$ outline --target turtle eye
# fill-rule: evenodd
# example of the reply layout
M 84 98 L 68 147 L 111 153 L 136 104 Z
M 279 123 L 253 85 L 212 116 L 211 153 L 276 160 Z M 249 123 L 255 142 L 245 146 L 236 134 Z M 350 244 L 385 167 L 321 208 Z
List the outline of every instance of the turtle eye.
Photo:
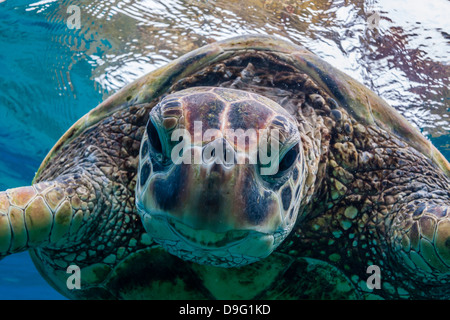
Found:
M 297 144 L 287 152 L 281 160 L 279 164 L 279 174 L 281 174 L 291 168 L 298 156 L 299 151 L 299 147 L 298 144 Z
M 263 179 L 270 182 L 279 182 L 281 178 L 287 178 L 286 172 L 289 172 L 298 157 L 299 151 L 299 144 L 297 144 L 286 152 L 282 159 L 279 162 L 278 167 L 276 173 L 267 175 L 262 175 Z M 271 164 L 262 165 L 258 153 L 258 162 L 260 165 L 260 167 L 269 168 Z
M 157 130 L 152 120 L 153 119 L 149 119 L 147 126 L 147 133 L 149 141 L 154 150 L 159 153 L 162 153 L 162 146 L 160 138 Z

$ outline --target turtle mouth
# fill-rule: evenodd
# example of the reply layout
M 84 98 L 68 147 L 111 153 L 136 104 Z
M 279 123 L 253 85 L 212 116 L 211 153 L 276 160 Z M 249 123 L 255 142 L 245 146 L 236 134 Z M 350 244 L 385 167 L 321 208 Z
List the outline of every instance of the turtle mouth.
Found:
M 160 245 L 169 253 L 179 257 L 184 260 L 201 264 L 227 268 L 244 266 L 262 259 L 266 257 L 273 251 L 276 246 L 276 241 L 280 238 L 278 234 L 268 234 L 259 232 L 255 230 L 230 230 L 223 232 L 215 232 L 210 230 L 200 229 L 196 229 L 175 218 L 161 212 L 151 214 L 144 211 L 143 218 L 144 227 L 154 241 Z
M 221 248 L 231 246 L 236 244 L 242 241 L 247 238 L 250 232 L 243 230 L 231 230 L 224 232 L 214 232 L 209 230 L 203 229 L 196 229 L 189 226 L 179 221 L 172 219 L 168 219 L 168 224 L 171 230 L 179 237 L 190 244 L 195 246 L 199 246 L 206 249 L 211 248 Z

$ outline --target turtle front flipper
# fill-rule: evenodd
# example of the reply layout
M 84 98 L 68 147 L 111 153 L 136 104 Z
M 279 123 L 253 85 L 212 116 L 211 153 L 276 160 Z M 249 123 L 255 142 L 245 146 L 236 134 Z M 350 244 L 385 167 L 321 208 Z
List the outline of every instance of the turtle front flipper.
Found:
M 430 291 L 431 296 L 435 290 L 436 296 L 441 296 L 437 291 L 442 290 L 449 294 L 448 282 L 450 278 L 450 188 L 443 190 L 435 185 L 433 189 L 426 193 L 426 188 L 410 194 L 403 199 L 398 206 L 398 210 L 389 229 L 390 236 L 393 252 L 397 257 L 398 261 L 407 271 L 412 279 L 422 282 L 426 285 L 431 283 L 434 289 Z M 438 288 L 443 285 L 443 288 Z
M 65 175 L 51 182 L 42 182 L 26 187 L 21 187 L 0 192 L 0 258 L 29 249 L 50 244 L 56 246 L 61 245 L 77 232 L 82 224 L 83 218 L 88 211 L 93 199 L 89 185 L 83 184 L 79 175 Z

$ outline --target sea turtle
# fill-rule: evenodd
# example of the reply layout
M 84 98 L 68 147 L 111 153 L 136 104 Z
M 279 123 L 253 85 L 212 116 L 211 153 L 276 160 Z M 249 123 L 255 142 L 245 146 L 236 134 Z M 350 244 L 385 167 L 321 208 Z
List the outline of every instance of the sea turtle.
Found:
M 247 35 L 210 44 L 189 53 L 133 82 L 106 100 L 74 124 L 55 145 L 41 165 L 31 186 L 12 189 L 0 193 L 0 256 L 28 250 L 41 275 L 56 289 L 69 298 L 134 299 L 144 298 L 167 299 L 277 298 L 282 299 L 317 298 L 450 298 L 450 165 L 437 149 L 389 105 L 371 91 L 302 47 L 272 36 Z M 80 287 L 70 283 L 81 269 Z

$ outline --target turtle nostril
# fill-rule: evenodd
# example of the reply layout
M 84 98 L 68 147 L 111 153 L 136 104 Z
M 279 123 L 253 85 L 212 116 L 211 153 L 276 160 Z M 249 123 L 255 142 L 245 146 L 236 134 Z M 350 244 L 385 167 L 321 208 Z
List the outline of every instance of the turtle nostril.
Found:
M 219 138 L 209 143 L 204 147 L 202 151 L 202 155 L 203 163 L 209 163 L 214 162 L 218 164 L 222 164 L 226 166 L 230 166 L 234 164 L 236 159 L 236 155 L 234 150 L 232 146 L 223 138 Z
M 202 148 L 202 162 L 203 164 L 207 164 L 214 160 L 215 156 L 215 151 L 211 146 L 210 144 L 209 144 Z
M 228 141 L 224 139 L 223 141 L 224 159 L 224 164 L 227 166 L 232 166 L 235 162 L 236 164 L 236 154 L 233 147 L 232 147 Z
M 149 140 L 150 143 L 154 150 L 159 153 L 162 153 L 162 146 L 160 138 L 157 130 L 152 120 L 150 118 L 147 125 L 147 132 Z

